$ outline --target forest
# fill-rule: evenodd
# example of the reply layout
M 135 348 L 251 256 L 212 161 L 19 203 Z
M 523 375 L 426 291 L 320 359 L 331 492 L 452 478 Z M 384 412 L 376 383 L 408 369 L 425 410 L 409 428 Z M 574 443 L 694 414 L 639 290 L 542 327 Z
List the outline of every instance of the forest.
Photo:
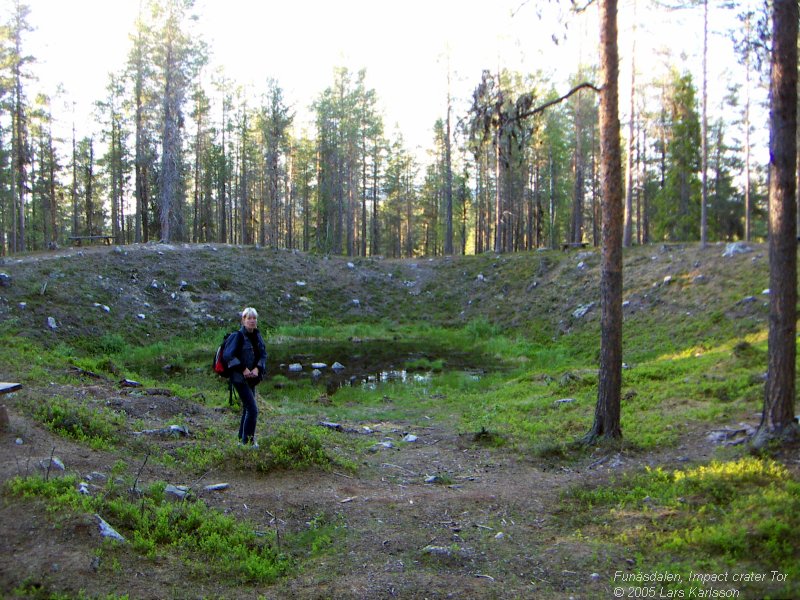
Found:
M 451 97 L 435 125 L 425 161 L 407 147 L 400 132 L 390 133 L 380 108 L 381 91 L 370 87 L 365 69 L 339 66 L 317 97 L 300 99 L 313 114 L 314 128 L 301 130 L 280 81 L 270 79 L 253 99 L 223 73 L 208 74 L 210 46 L 191 30 L 195 2 L 187 0 L 153 0 L 143 3 L 132 29 L 128 61 L 109 77 L 105 96 L 96 99 L 95 112 L 101 135 L 72 130 L 70 139 L 59 138 L 54 124 L 69 117 L 58 112 L 70 99 L 45 96 L 31 75 L 32 56 L 25 43 L 35 24 L 24 1 L 6 0 L 0 43 L 0 253 L 6 254 L 64 246 L 80 236 L 108 236 L 118 245 L 156 240 L 248 244 L 354 256 L 414 257 L 555 248 L 567 242 L 600 246 L 601 212 L 597 70 L 595 53 L 588 51 L 569 77 L 569 92 L 543 72 L 516 72 L 502 67 L 477 73 L 466 112 Z M 766 239 L 767 168 L 756 160 L 756 145 L 766 132 L 753 115 L 765 112 L 769 67 L 766 5 L 713 4 L 713 10 L 726 12 L 736 27 L 711 33 L 729 39 L 731 80 L 722 97 L 709 99 L 707 76 L 695 77 L 675 56 L 666 58 L 663 71 L 638 73 L 636 51 L 624 58 L 631 80 L 620 82 L 627 122 L 622 123 L 625 206 L 624 245 L 663 241 Z M 709 33 L 708 3 L 688 1 L 659 6 L 665 12 L 681 9 Z M 636 27 L 627 34 L 635 50 Z

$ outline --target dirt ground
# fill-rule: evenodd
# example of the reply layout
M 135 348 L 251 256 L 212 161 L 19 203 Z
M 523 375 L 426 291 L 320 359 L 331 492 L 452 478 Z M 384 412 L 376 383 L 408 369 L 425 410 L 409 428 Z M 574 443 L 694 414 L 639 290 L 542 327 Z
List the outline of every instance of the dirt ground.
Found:
M 130 551 L 120 551 L 118 565 L 101 565 L 95 553 L 102 541 L 94 515 L 66 519 L 47 514 L 40 504 L 4 497 L 0 506 L 0 535 L 3 559 L 0 565 L 0 592 L 9 599 L 19 585 L 73 595 L 84 589 L 91 597 L 125 593 L 136 599 L 196 598 L 609 598 L 608 580 L 615 569 L 631 569 L 634 559 L 564 538 L 554 520 L 558 518 L 560 493 L 579 481 L 600 482 L 646 464 L 678 468 L 696 460 L 707 460 L 713 450 L 702 431 L 691 432 L 684 443 L 661 455 L 621 452 L 588 457 L 582 465 L 564 466 L 520 458 L 515 452 L 482 445 L 444 426 L 408 423 L 369 423 L 376 441 L 393 440 L 394 447 L 366 453 L 357 473 L 306 471 L 263 474 L 216 470 L 188 482 L 183 474 L 150 461 L 141 472 L 140 487 L 156 481 L 194 486 L 204 502 L 223 511 L 252 520 L 259 529 L 298 530 L 321 513 L 337 519 L 347 528 L 340 553 L 303 566 L 299 573 L 269 586 L 237 587 L 226 581 L 197 584 L 174 562 L 148 560 Z M 109 474 L 116 461 L 142 460 L 129 455 L 95 451 L 56 436 L 9 407 L 10 430 L 0 434 L 0 480 L 41 470 L 39 463 L 54 455 L 64 463 L 67 471 L 85 477 L 95 473 Z M 90 397 L 157 428 L 175 414 L 182 413 L 191 427 L 221 419 L 235 419 L 230 413 L 159 394 L 131 395 L 111 382 L 89 382 L 83 387 L 58 389 L 58 393 Z M 272 427 L 269 405 L 263 399 L 259 427 L 262 432 Z M 7 406 L 39 401 L 24 390 Z M 222 491 L 203 491 L 205 485 L 224 482 L 230 486 Z M 418 437 L 414 443 L 398 443 L 408 431 Z M 176 440 L 166 437 L 160 442 L 166 451 Z M 436 474 L 446 483 L 425 482 Z

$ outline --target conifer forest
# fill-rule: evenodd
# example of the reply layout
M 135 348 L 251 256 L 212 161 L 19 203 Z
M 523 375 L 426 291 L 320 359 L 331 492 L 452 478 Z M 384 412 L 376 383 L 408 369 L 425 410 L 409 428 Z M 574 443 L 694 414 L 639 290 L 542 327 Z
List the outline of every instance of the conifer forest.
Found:
M 191 29 L 197 9 L 190 0 L 151 0 L 142 3 L 136 22 L 130 24 L 128 60 L 108 76 L 106 95 L 95 100 L 93 116 L 99 132 L 82 131 L 71 122 L 68 91 L 58 97 L 42 93 L 43 83 L 30 76 L 37 57 L 25 44 L 37 23 L 23 0 L 5 0 L 3 10 L 0 116 L 0 252 L 7 254 L 51 248 L 82 236 L 102 236 L 116 244 L 153 241 L 250 244 L 353 256 L 407 257 L 518 251 L 574 244 L 600 245 L 602 219 L 600 174 L 599 63 L 593 34 L 578 62 L 557 80 L 533 64 L 529 73 L 488 65 L 472 74 L 471 97 L 437 99 L 443 110 L 422 153 L 410 149 L 381 113 L 381 90 L 370 86 L 369 73 L 358 65 L 336 67 L 313 98 L 288 98 L 280 80 L 270 79 L 250 95 L 223 73 L 207 71 L 213 48 Z M 673 2 L 668 5 L 632 0 L 618 9 L 630 24 L 618 35 L 626 80 L 620 80 L 625 245 L 664 241 L 765 239 L 768 172 L 764 157 L 769 68 L 768 8 L 760 3 Z M 730 80 L 710 91 L 705 70 L 689 69 L 675 46 L 655 70 L 637 66 L 637 18 L 646 3 L 655 15 L 678 12 L 715 39 L 725 38 L 729 55 L 706 57 L 708 46 L 700 48 L 703 59 L 724 60 Z M 578 36 L 568 23 L 597 8 L 591 4 L 563 12 L 566 24 L 538 22 L 533 7 L 518 17 L 530 20 L 531 35 Z M 299 124 L 298 109 L 310 113 L 310 126 Z

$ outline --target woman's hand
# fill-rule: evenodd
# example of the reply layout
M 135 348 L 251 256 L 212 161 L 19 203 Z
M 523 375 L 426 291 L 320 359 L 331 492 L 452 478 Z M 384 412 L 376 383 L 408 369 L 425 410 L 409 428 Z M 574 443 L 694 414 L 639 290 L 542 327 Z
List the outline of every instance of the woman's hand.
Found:
M 255 368 L 251 370 L 247 368 L 244 369 L 243 374 L 245 378 L 257 378 L 258 376 L 258 367 L 255 367 Z

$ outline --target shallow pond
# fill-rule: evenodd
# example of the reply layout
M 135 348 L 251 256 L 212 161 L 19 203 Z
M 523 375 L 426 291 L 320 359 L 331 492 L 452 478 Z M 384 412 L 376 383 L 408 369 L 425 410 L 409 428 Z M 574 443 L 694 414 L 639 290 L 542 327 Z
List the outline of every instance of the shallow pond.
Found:
M 281 344 L 268 343 L 268 379 L 285 377 L 290 380 L 306 380 L 324 386 L 329 394 L 343 386 L 356 385 L 377 386 L 384 382 L 407 383 L 426 381 L 433 373 L 456 371 L 473 373 L 476 377 L 500 366 L 490 358 L 475 351 L 435 345 L 426 340 L 382 340 L 331 342 L 310 341 Z

